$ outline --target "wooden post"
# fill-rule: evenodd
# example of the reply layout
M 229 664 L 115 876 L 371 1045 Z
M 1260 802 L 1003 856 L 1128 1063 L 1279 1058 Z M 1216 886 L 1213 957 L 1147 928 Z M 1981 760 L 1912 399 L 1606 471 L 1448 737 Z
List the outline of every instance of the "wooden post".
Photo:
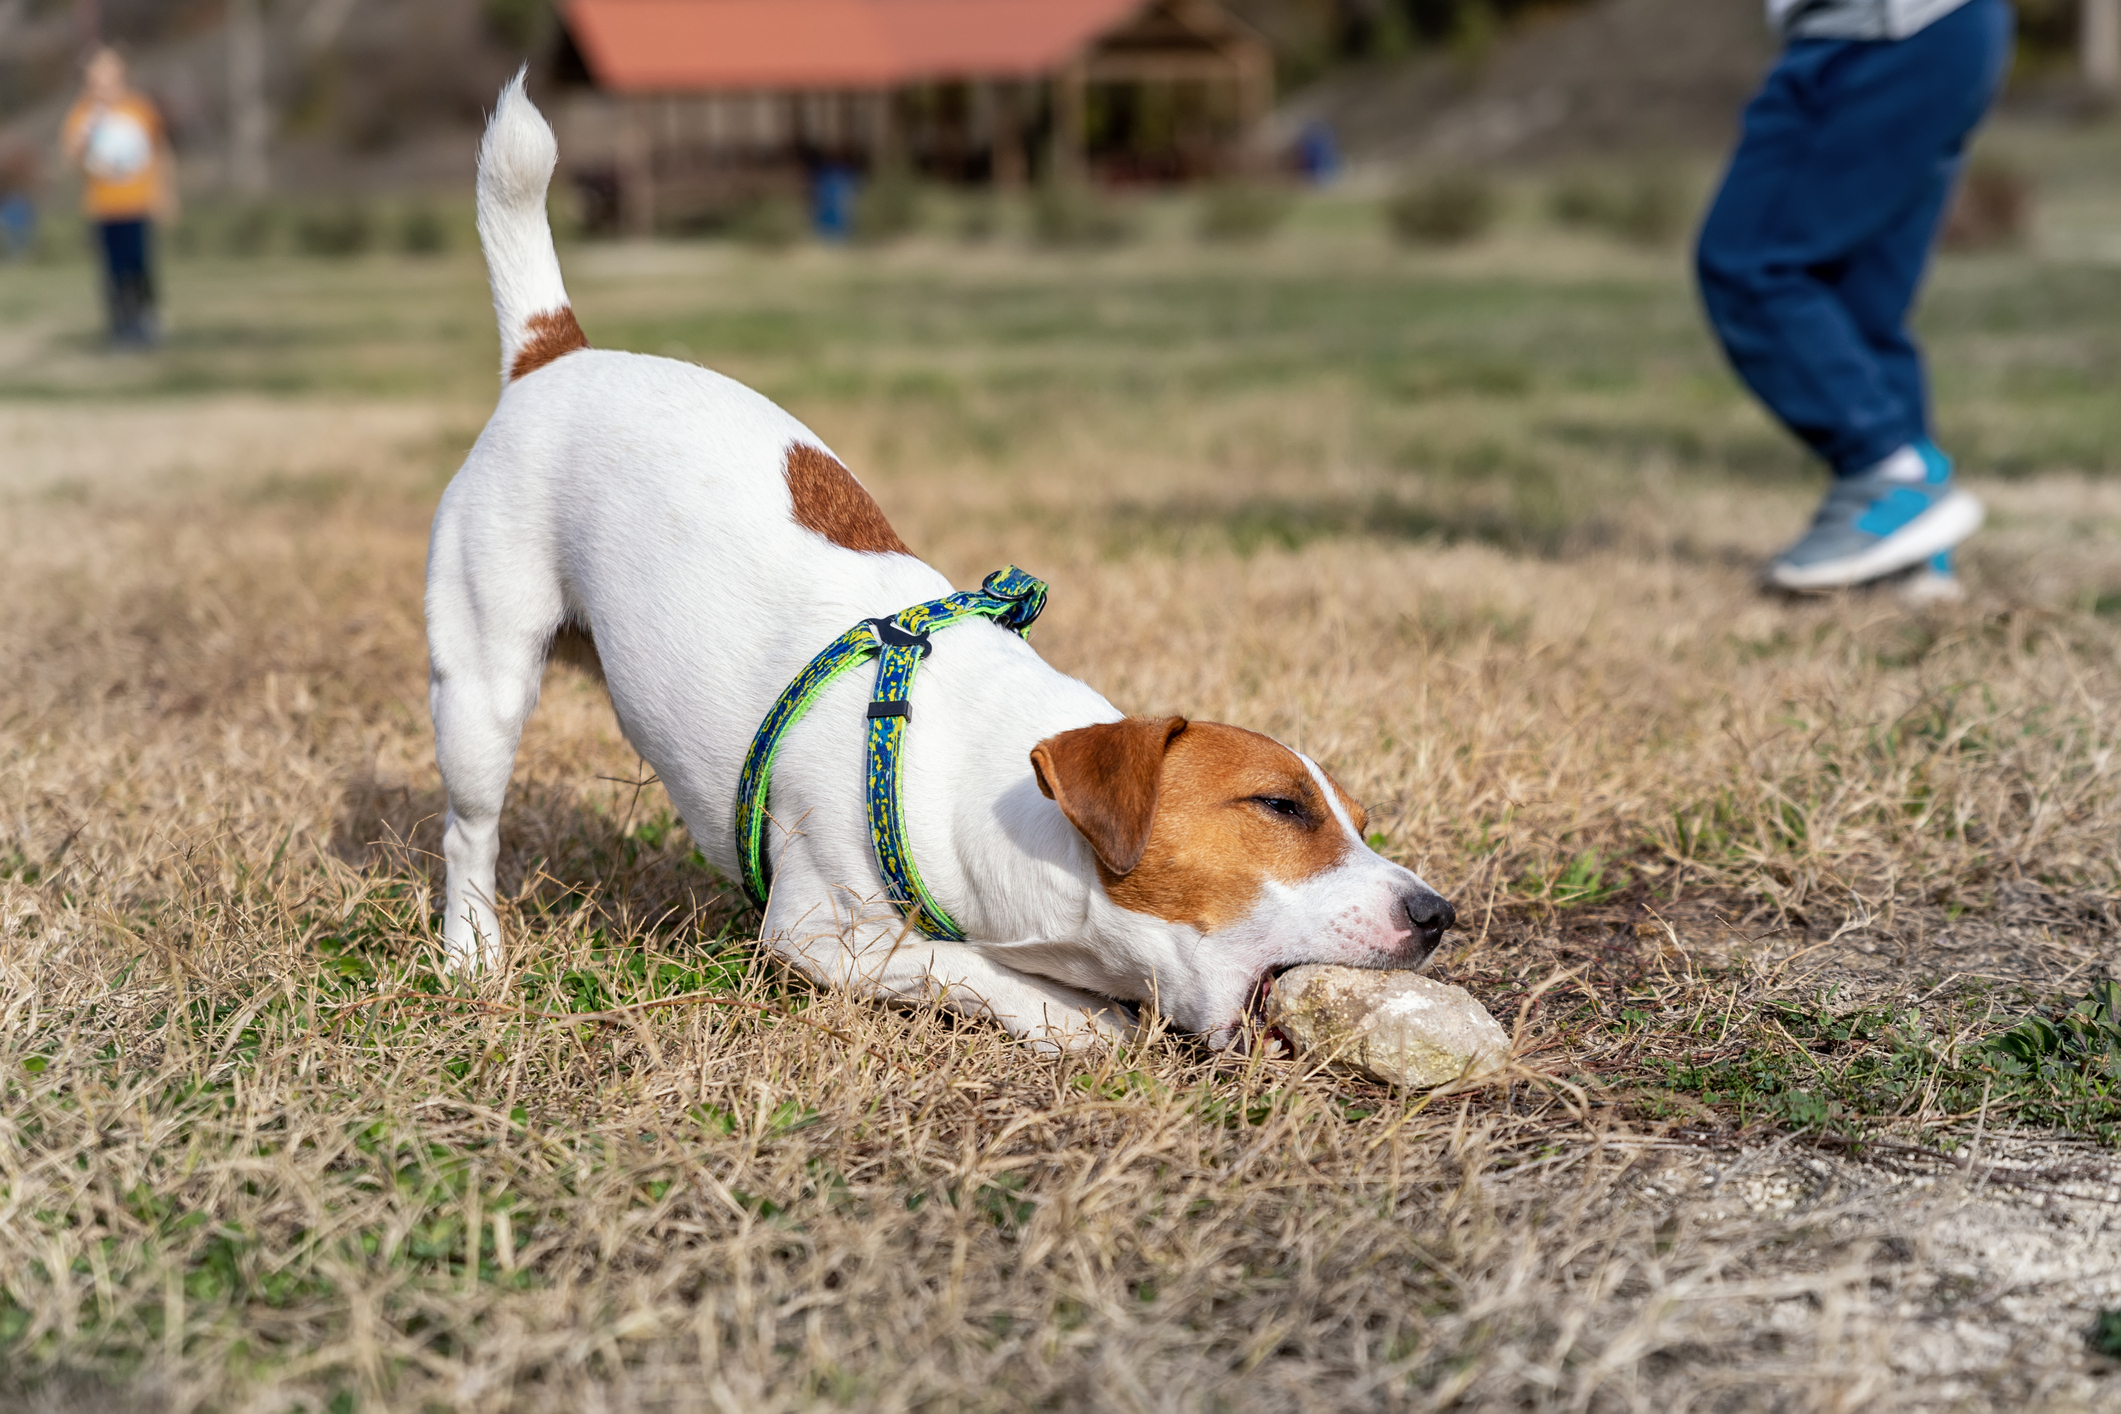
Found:
M 898 120 L 895 89 L 883 88 L 872 95 L 871 152 L 872 175 L 903 170 L 907 163 Z
M 1073 56 L 1055 73 L 1052 80 L 1052 122 L 1050 176 L 1055 183 L 1081 180 L 1086 168 L 1085 139 L 1085 66 L 1081 56 Z
M 228 161 L 231 186 L 249 196 L 266 192 L 270 179 L 268 146 L 270 122 L 265 89 L 265 38 L 259 0 L 230 0 L 227 22 L 230 136 Z
M 1263 44 L 1245 43 L 1236 48 L 1239 129 L 1234 166 L 1243 171 L 1265 165 L 1259 144 L 1260 125 L 1272 109 L 1274 82 L 1272 53 Z
M 2080 58 L 2086 84 L 2096 91 L 2109 96 L 2121 94 L 2121 0 L 2081 0 Z
M 655 222 L 653 139 L 642 113 L 642 99 L 620 98 L 621 107 L 618 158 L 619 200 L 621 229 L 629 236 L 643 239 L 653 235 Z
M 990 177 L 996 190 L 1013 191 L 1023 188 L 1027 178 L 1023 140 L 1020 85 L 1013 81 L 1001 81 L 992 85 L 992 115 Z

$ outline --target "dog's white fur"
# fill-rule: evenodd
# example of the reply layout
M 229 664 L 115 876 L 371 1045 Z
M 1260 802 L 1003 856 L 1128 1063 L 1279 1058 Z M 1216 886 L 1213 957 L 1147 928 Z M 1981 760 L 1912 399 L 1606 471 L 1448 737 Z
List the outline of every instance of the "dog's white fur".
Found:
M 592 634 L 622 731 L 660 778 L 704 855 L 730 879 L 739 876 L 733 821 L 738 771 L 759 720 L 808 658 L 854 623 L 952 592 L 943 575 L 909 555 L 851 551 L 796 523 L 783 468 L 791 445 L 823 440 L 761 395 L 702 367 L 638 354 L 581 349 L 519 379 L 508 378 L 535 318 L 568 306 L 543 206 L 557 146 L 518 77 L 503 92 L 481 149 L 477 212 L 501 331 L 504 387 L 495 413 L 442 499 L 433 524 L 427 592 L 432 711 L 447 794 L 445 942 L 454 966 L 490 963 L 502 934 L 494 903 L 498 823 L 517 745 L 557 631 L 572 625 Z M 917 681 L 904 770 L 910 836 L 923 878 L 971 941 L 934 943 L 909 933 L 885 897 L 864 814 L 865 671 L 843 676 L 786 736 L 772 783 L 769 853 L 775 868 L 762 936 L 811 977 L 879 998 L 936 999 L 1044 1043 L 1067 1045 L 1131 1024 L 1116 1000 L 1153 1000 L 1179 1026 L 1225 1043 L 1240 1031 L 1253 990 L 1267 971 L 1306 961 L 1405 967 L 1427 954 L 1402 914 L 1422 881 L 1368 849 L 1324 773 L 1305 760 L 1352 844 L 1332 869 L 1294 885 L 1268 880 L 1245 918 L 1212 934 L 1117 906 L 1108 898 L 1090 845 L 1036 783 L 1027 754 L 1045 738 L 1123 715 L 1090 687 L 1049 667 L 1027 642 L 983 620 L 943 630 Z

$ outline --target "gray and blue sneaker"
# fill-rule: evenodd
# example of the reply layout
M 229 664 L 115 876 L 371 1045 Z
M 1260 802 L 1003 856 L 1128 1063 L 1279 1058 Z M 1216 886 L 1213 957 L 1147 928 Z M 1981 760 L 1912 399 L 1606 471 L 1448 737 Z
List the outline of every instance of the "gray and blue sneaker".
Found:
M 1863 474 L 1836 480 L 1804 537 L 1772 561 L 1765 576 L 1770 585 L 1790 591 L 1846 587 L 1877 580 L 1932 560 L 1972 534 L 1981 525 L 1985 512 L 1979 500 L 1951 485 L 1951 461 L 1927 439 L 1906 446 Z

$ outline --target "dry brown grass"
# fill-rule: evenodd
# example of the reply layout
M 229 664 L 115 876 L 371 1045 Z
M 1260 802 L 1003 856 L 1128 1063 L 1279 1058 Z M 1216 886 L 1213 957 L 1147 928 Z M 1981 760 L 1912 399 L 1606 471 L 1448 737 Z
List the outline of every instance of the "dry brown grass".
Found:
M 2113 1165 L 2105 1151 L 1929 1097 L 1822 1137 L 1674 1086 L 1668 1061 L 1754 1053 L 1828 1068 L 1834 1049 L 1774 1041 L 1795 1019 L 1890 1004 L 1944 1028 L 1935 1070 L 2027 1005 L 2075 994 L 2114 956 L 2121 633 L 2094 608 L 2116 567 L 2110 539 L 2069 530 L 2121 518 L 2113 489 L 2062 471 L 1993 489 L 2004 516 L 1973 562 L 1969 605 L 1915 617 L 1884 595 L 1796 605 L 1759 599 L 1746 568 L 1802 510 L 1802 483 L 1690 480 L 1627 446 L 1581 454 L 1596 488 L 1643 480 L 1607 535 L 1534 544 L 1273 521 L 1304 499 L 1366 503 L 1381 485 L 1366 420 L 1409 416 L 1422 437 L 1504 437 L 1516 412 L 1476 391 L 1388 414 L 1340 386 L 1081 402 L 997 455 L 926 404 L 818 392 L 799 406 L 876 489 L 903 534 L 961 582 L 1012 559 L 1054 582 L 1041 649 L 1127 706 L 1243 721 L 1318 754 L 1374 809 L 1386 848 L 1456 896 L 1467 925 L 1437 965 L 1527 1028 L 1512 1085 L 1430 1102 L 1286 1065 L 1220 1059 L 1175 1036 L 1056 1065 L 982 1028 L 815 995 L 750 954 L 732 890 L 700 866 L 591 685 L 556 668 L 520 756 L 503 841 L 516 938 L 502 976 L 437 991 L 430 901 L 439 799 L 425 717 L 419 579 L 431 498 L 482 414 L 476 398 L 5 404 L 0 719 L 0 1400 L 58 1409 L 1219 1409 L 2091 1407 L 2114 1396 L 2078 1333 L 2093 1309 L 2121 1304 Z M 1673 392 L 1556 394 L 1543 416 L 1615 418 Z M 642 1003 L 702 990 L 754 1005 Z M 1690 413 L 1713 440 L 1743 412 Z M 1439 473 L 1436 498 L 1482 496 Z

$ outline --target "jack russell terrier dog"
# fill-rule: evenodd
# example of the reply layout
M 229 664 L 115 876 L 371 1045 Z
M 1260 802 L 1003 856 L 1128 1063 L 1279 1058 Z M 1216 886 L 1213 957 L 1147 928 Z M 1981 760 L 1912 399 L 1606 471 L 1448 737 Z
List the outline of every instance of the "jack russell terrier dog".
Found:
M 494 414 L 441 499 L 433 525 L 426 585 L 433 725 L 447 794 L 445 944 L 452 968 L 489 965 L 502 939 L 494 893 L 499 819 L 518 743 L 557 639 L 588 639 L 626 739 L 654 769 L 706 858 L 727 877 L 739 877 L 738 781 L 755 728 L 811 657 L 855 624 L 950 594 L 951 585 L 900 541 L 874 500 L 813 432 L 757 392 L 687 362 L 589 348 L 569 304 L 545 212 L 557 143 L 517 77 L 502 93 L 479 154 L 477 214 L 499 324 L 503 389 Z M 918 724 L 906 726 L 902 767 L 904 834 L 929 893 L 956 922 L 962 942 L 912 932 L 887 891 L 865 812 L 865 689 L 859 672 L 835 681 L 780 740 L 765 839 L 773 870 L 761 937 L 810 978 L 882 1000 L 929 1001 L 992 1020 L 1043 1049 L 1073 1047 L 1132 1027 L 1129 1002 L 1147 1002 L 1216 1048 L 1246 1044 L 1273 977 L 1300 963 L 1414 969 L 1455 922 L 1453 907 L 1418 877 L 1365 845 L 1366 812 L 1315 762 L 1259 733 L 1180 717 L 1127 718 L 1092 688 L 1054 669 L 1010 629 L 977 617 L 941 632 L 920 676 Z

